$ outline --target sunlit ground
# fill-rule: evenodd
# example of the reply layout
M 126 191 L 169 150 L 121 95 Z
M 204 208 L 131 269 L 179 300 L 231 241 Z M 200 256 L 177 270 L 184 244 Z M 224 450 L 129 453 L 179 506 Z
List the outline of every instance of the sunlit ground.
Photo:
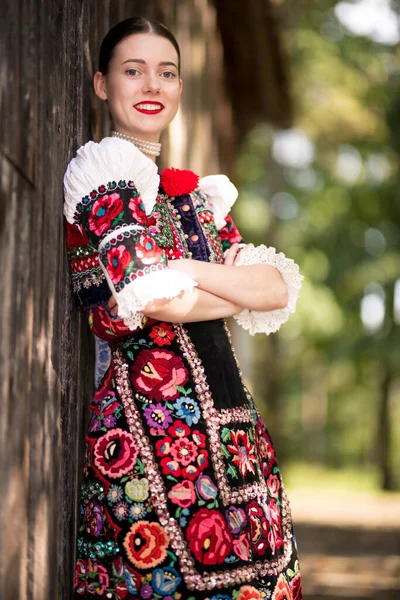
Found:
M 304 600 L 351 599 L 396 600 L 400 599 L 400 492 L 384 492 L 377 490 L 378 471 L 350 469 L 334 470 L 302 463 L 292 463 L 282 468 L 285 485 L 289 496 L 299 551 L 300 563 L 304 581 Z

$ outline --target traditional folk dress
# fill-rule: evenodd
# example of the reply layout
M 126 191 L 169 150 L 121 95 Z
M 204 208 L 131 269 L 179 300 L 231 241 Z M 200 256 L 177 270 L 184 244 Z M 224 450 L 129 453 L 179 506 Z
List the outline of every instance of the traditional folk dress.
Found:
M 73 288 L 79 308 L 86 310 L 93 333 L 110 344 L 111 362 L 93 397 L 91 419 L 88 427 L 81 497 L 81 513 L 73 598 L 200 600 L 302 600 L 301 579 L 290 509 L 269 433 L 242 378 L 225 319 L 183 324 L 162 322 L 144 317 L 142 312 L 149 300 L 174 297 L 198 284 L 188 276 L 168 267 L 168 261 L 182 258 L 223 263 L 224 252 L 235 242 L 244 243 L 229 214 L 238 192 L 226 176 L 218 175 L 199 178 L 190 171 L 167 169 L 159 175 L 156 164 L 128 141 L 106 136 L 99 144 L 91 141 L 82 146 L 68 165 L 64 178 L 64 212 L 67 222 L 67 242 Z M 277 266 L 288 286 L 288 307 L 268 312 L 243 311 L 234 318 L 252 334 L 275 332 L 294 310 L 303 278 L 294 262 L 270 247 L 261 246 L 242 252 L 241 264 L 267 263 Z M 119 320 L 112 318 L 106 305 L 112 293 L 117 300 Z

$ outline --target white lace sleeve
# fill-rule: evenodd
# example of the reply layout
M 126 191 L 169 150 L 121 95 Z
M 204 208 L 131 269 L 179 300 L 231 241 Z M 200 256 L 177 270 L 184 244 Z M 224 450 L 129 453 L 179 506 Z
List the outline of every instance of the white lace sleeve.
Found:
M 291 313 L 295 312 L 297 300 L 304 276 L 299 273 L 299 267 L 292 259 L 286 258 L 282 252 L 277 254 L 275 248 L 262 245 L 245 250 L 239 254 L 238 266 L 258 264 L 270 264 L 277 268 L 280 272 L 288 288 L 288 303 L 286 307 L 270 311 L 261 312 L 245 309 L 233 317 L 240 325 L 252 335 L 256 333 L 264 333 L 268 335 L 278 330 L 288 319 Z
M 229 213 L 238 196 L 238 190 L 226 175 L 219 174 L 202 177 L 199 181 L 199 189 L 208 197 L 210 206 L 213 212 L 215 224 L 218 230 L 222 229 L 226 224 L 225 219 Z

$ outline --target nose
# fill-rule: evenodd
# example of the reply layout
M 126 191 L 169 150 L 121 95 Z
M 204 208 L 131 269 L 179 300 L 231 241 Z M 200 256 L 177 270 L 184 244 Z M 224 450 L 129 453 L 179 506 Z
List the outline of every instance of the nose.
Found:
M 144 80 L 143 85 L 144 92 L 145 91 L 156 93 L 160 93 L 160 82 L 157 74 L 155 73 L 148 73 Z

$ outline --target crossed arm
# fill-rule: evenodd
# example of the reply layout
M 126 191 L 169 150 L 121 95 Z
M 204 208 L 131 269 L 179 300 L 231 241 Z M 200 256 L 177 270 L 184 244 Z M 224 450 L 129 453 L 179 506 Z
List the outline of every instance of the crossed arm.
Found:
M 259 311 L 269 311 L 285 307 L 287 303 L 287 287 L 278 270 L 273 266 L 265 264 L 236 267 L 239 249 L 239 244 L 233 244 L 227 254 L 223 265 L 198 261 L 189 259 L 183 259 L 169 262 L 169 268 L 183 271 L 198 282 L 198 286 L 189 292 L 184 292 L 172 299 L 162 299 L 149 303 L 143 311 L 146 316 L 162 321 L 173 322 L 192 322 L 230 317 L 240 312 L 243 308 Z M 117 307 L 115 298 L 111 297 L 108 305 L 113 315 L 117 316 Z

